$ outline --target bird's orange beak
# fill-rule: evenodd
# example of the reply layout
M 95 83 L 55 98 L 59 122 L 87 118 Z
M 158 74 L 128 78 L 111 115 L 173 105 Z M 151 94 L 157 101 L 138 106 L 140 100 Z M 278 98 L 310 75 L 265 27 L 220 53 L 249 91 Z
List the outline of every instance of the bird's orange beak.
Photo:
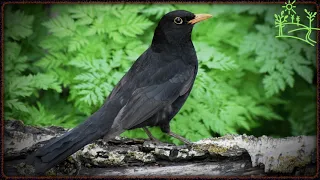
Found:
M 194 24 L 207 19 L 212 17 L 212 15 L 208 14 L 195 14 L 195 18 L 187 22 L 190 24 Z

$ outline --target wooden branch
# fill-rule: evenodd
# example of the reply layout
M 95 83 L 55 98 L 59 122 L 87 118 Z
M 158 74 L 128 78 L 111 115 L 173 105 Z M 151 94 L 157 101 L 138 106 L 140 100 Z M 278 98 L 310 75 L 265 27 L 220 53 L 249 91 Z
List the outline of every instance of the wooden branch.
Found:
M 118 137 L 108 142 L 100 140 L 86 146 L 72 155 L 63 162 L 48 172 L 47 175 L 69 175 L 92 176 L 201 176 L 253 176 L 282 175 L 305 175 L 312 176 L 316 174 L 316 140 L 315 136 L 304 136 L 284 138 L 272 138 L 265 136 L 257 138 L 252 136 L 242 135 L 228 135 L 223 137 L 206 139 L 196 142 L 191 146 L 178 146 L 162 143 L 160 144 L 142 139 L 130 139 Z M 46 127 L 48 128 L 27 126 L 20 121 L 5 121 L 4 153 L 4 171 L 7 176 L 28 175 L 32 175 L 33 168 L 24 163 L 26 156 L 45 144 L 50 139 L 62 135 L 66 130 L 60 127 Z

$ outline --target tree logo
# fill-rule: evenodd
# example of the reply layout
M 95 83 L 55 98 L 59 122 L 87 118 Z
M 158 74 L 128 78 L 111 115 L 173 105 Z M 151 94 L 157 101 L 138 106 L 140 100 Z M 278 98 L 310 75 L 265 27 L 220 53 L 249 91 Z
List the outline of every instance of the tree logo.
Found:
M 278 27 L 278 35 L 274 37 L 281 38 L 292 38 L 300 40 L 305 42 L 313 46 L 316 44 L 316 41 L 312 40 L 310 36 L 313 30 L 320 30 L 319 28 L 314 28 L 312 27 L 312 23 L 314 20 L 316 16 L 317 12 L 312 12 L 305 9 L 304 10 L 307 15 L 308 21 L 309 19 L 309 23 L 310 24 L 306 25 L 300 23 L 300 16 L 296 15 L 296 11 L 293 9 L 297 7 L 293 4 L 297 1 L 295 0 L 292 3 L 291 0 L 288 0 L 282 8 L 284 8 L 284 11 L 281 11 L 280 15 L 276 14 L 274 15 L 275 19 L 275 27 Z M 307 31 L 304 39 L 296 36 L 290 35 L 287 35 L 283 33 L 283 28 L 286 26 L 293 26 L 295 25 L 294 29 L 293 29 L 287 32 L 289 34 L 296 31 L 306 30 Z M 289 16 L 290 16 L 291 21 L 287 21 Z

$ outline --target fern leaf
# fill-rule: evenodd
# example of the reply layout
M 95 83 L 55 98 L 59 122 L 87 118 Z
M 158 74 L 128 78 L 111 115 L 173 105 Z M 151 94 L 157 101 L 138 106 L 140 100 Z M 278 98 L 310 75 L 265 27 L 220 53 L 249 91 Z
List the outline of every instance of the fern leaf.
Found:
M 281 75 L 287 84 L 292 88 L 294 85 L 294 79 L 293 77 L 294 73 L 291 66 L 288 63 L 284 64 L 278 63 L 277 70 L 278 68 L 278 70 L 281 74 Z
M 9 107 L 11 109 L 15 109 L 19 111 L 25 112 L 29 112 L 29 111 L 26 105 L 18 100 L 19 99 L 9 99 L 11 100 L 6 100 L 4 105 L 7 107 Z
M 37 106 L 36 107 L 34 106 L 28 108 L 29 114 L 28 118 L 26 118 L 25 123 L 28 124 L 36 124 L 42 126 L 51 126 L 55 124 L 54 122 L 57 120 L 55 115 L 51 113 L 47 110 L 45 108 L 40 102 L 37 102 Z
M 266 95 L 267 97 L 271 97 L 272 95 L 277 94 L 280 90 L 284 90 L 285 86 L 285 81 L 281 78 L 281 74 L 278 73 L 280 72 L 275 72 L 269 75 L 266 75 L 263 80 L 263 84 L 266 91 Z
M 33 76 L 31 75 L 27 76 L 25 76 L 11 77 L 6 79 L 5 84 L 5 92 L 6 92 L 10 94 L 10 97 L 15 98 L 21 96 L 21 97 L 25 97 L 29 96 L 33 93 L 34 89 L 32 85 L 33 83 Z
M 46 90 L 51 89 L 55 90 L 55 91 L 60 93 L 62 90 L 61 86 L 60 85 L 55 77 L 51 75 L 38 73 L 39 74 L 34 75 L 32 79 L 33 83 L 36 88 Z
M 135 37 L 138 35 L 143 33 L 144 31 L 145 30 L 153 24 L 153 23 L 149 21 L 149 20 L 142 16 L 139 16 L 135 14 L 126 14 L 121 20 L 118 25 L 117 27 L 117 31 L 122 34 L 129 37 Z
M 48 51 L 57 51 L 65 49 L 67 47 L 66 45 L 68 42 L 69 38 L 58 38 L 54 36 L 48 36 L 48 37 L 41 41 L 40 42 L 40 47 Z
M 295 56 L 294 59 L 291 55 L 288 59 L 288 61 L 290 60 L 293 70 L 310 84 L 312 83 L 313 75 L 313 70 L 307 65 L 309 65 L 313 62 L 311 62 L 300 56 Z
M 92 23 L 97 14 L 95 8 L 97 8 L 93 5 L 86 5 L 80 4 L 82 5 L 77 5 L 72 8 L 70 8 L 67 10 L 71 13 L 71 17 L 74 19 L 76 19 L 75 23 L 78 25 L 88 25 Z
M 5 37 L 9 37 L 15 40 L 20 40 L 29 36 L 33 33 L 32 26 L 32 24 L 34 20 L 34 16 L 32 15 L 26 15 L 23 11 L 19 10 L 12 12 L 12 5 L 8 5 L 5 9 L 5 23 L 4 25 L 6 29 Z
M 167 4 L 152 4 L 152 5 L 147 7 L 141 11 L 143 15 L 148 16 L 155 16 L 157 20 L 158 19 L 159 19 L 165 14 L 176 9 L 173 5 Z
M 276 67 L 279 62 L 278 63 L 277 59 L 269 59 L 267 63 L 263 63 L 263 64 L 260 69 L 259 72 L 262 73 L 267 73 L 265 72 L 273 73 L 275 71 Z M 259 60 L 261 61 L 263 60 L 260 60 L 260 57 Z
M 58 52 L 54 52 L 53 50 L 53 52 L 49 54 L 49 53 L 37 62 L 34 64 L 45 69 L 52 69 L 57 68 L 63 64 L 63 63 L 67 62 L 67 58 L 64 53 Z
M 21 50 L 21 46 L 17 43 L 15 42 L 5 42 L 5 54 L 4 54 L 6 59 L 11 60 L 12 60 L 16 59 L 19 55 Z
M 266 118 L 268 120 L 283 120 L 283 118 L 274 112 L 273 111 L 273 110 L 265 106 L 261 106 L 261 105 L 259 106 L 255 105 L 257 106 L 253 106 L 248 109 L 250 112 L 251 113 L 256 116 L 260 116 Z
M 72 38 L 71 39 L 68 46 L 68 50 L 69 52 L 73 52 L 77 50 L 79 50 L 86 45 L 90 44 L 89 43 L 89 41 L 84 37 L 80 36 L 76 36 Z
M 210 68 L 211 68 L 223 70 L 230 70 L 234 69 L 238 67 L 235 63 L 235 61 L 231 59 L 232 58 L 226 56 L 221 53 L 217 52 L 214 52 L 214 56 L 213 60 L 205 64 Z
M 4 52 L 5 50 L 4 57 L 6 66 L 4 66 L 5 72 L 8 73 L 12 73 L 15 75 L 16 75 L 22 72 L 27 69 L 28 66 L 26 62 L 27 62 L 27 57 L 25 56 L 20 57 L 19 55 L 20 55 L 21 48 L 17 43 L 13 42 L 6 42 Z
M 103 16 L 98 16 L 93 22 L 90 28 L 86 34 L 87 36 L 90 35 L 98 34 L 99 35 L 104 34 L 109 31 L 109 28 L 107 28 L 111 26 L 107 24 L 106 19 L 106 15 L 101 15 Z M 112 22 L 111 23 L 112 25 Z
M 65 14 L 58 16 L 57 17 L 52 19 L 47 22 L 44 22 L 43 25 L 48 28 L 49 32 L 51 32 L 54 36 L 62 38 L 65 37 L 71 36 L 75 33 L 77 26 L 74 21 L 71 17 Z
M 312 83 L 313 76 L 313 72 L 311 68 L 307 66 L 295 63 L 293 64 L 293 68 L 297 73 L 298 74 L 310 84 Z

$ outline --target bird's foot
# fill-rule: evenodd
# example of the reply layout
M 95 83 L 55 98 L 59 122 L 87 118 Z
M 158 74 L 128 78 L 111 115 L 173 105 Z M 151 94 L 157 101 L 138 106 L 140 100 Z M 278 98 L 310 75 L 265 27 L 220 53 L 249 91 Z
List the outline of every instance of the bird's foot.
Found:
M 146 133 L 148 136 L 150 140 L 151 141 L 155 144 L 164 144 L 164 143 L 154 137 L 149 130 L 145 127 L 143 129 Z
M 164 143 L 159 140 L 155 138 L 149 138 L 149 140 L 155 143 L 159 144 Z
M 183 142 L 185 142 L 183 143 L 187 146 L 192 146 L 193 143 L 185 138 L 181 136 L 170 131 L 171 132 L 166 133 L 169 135 Z

